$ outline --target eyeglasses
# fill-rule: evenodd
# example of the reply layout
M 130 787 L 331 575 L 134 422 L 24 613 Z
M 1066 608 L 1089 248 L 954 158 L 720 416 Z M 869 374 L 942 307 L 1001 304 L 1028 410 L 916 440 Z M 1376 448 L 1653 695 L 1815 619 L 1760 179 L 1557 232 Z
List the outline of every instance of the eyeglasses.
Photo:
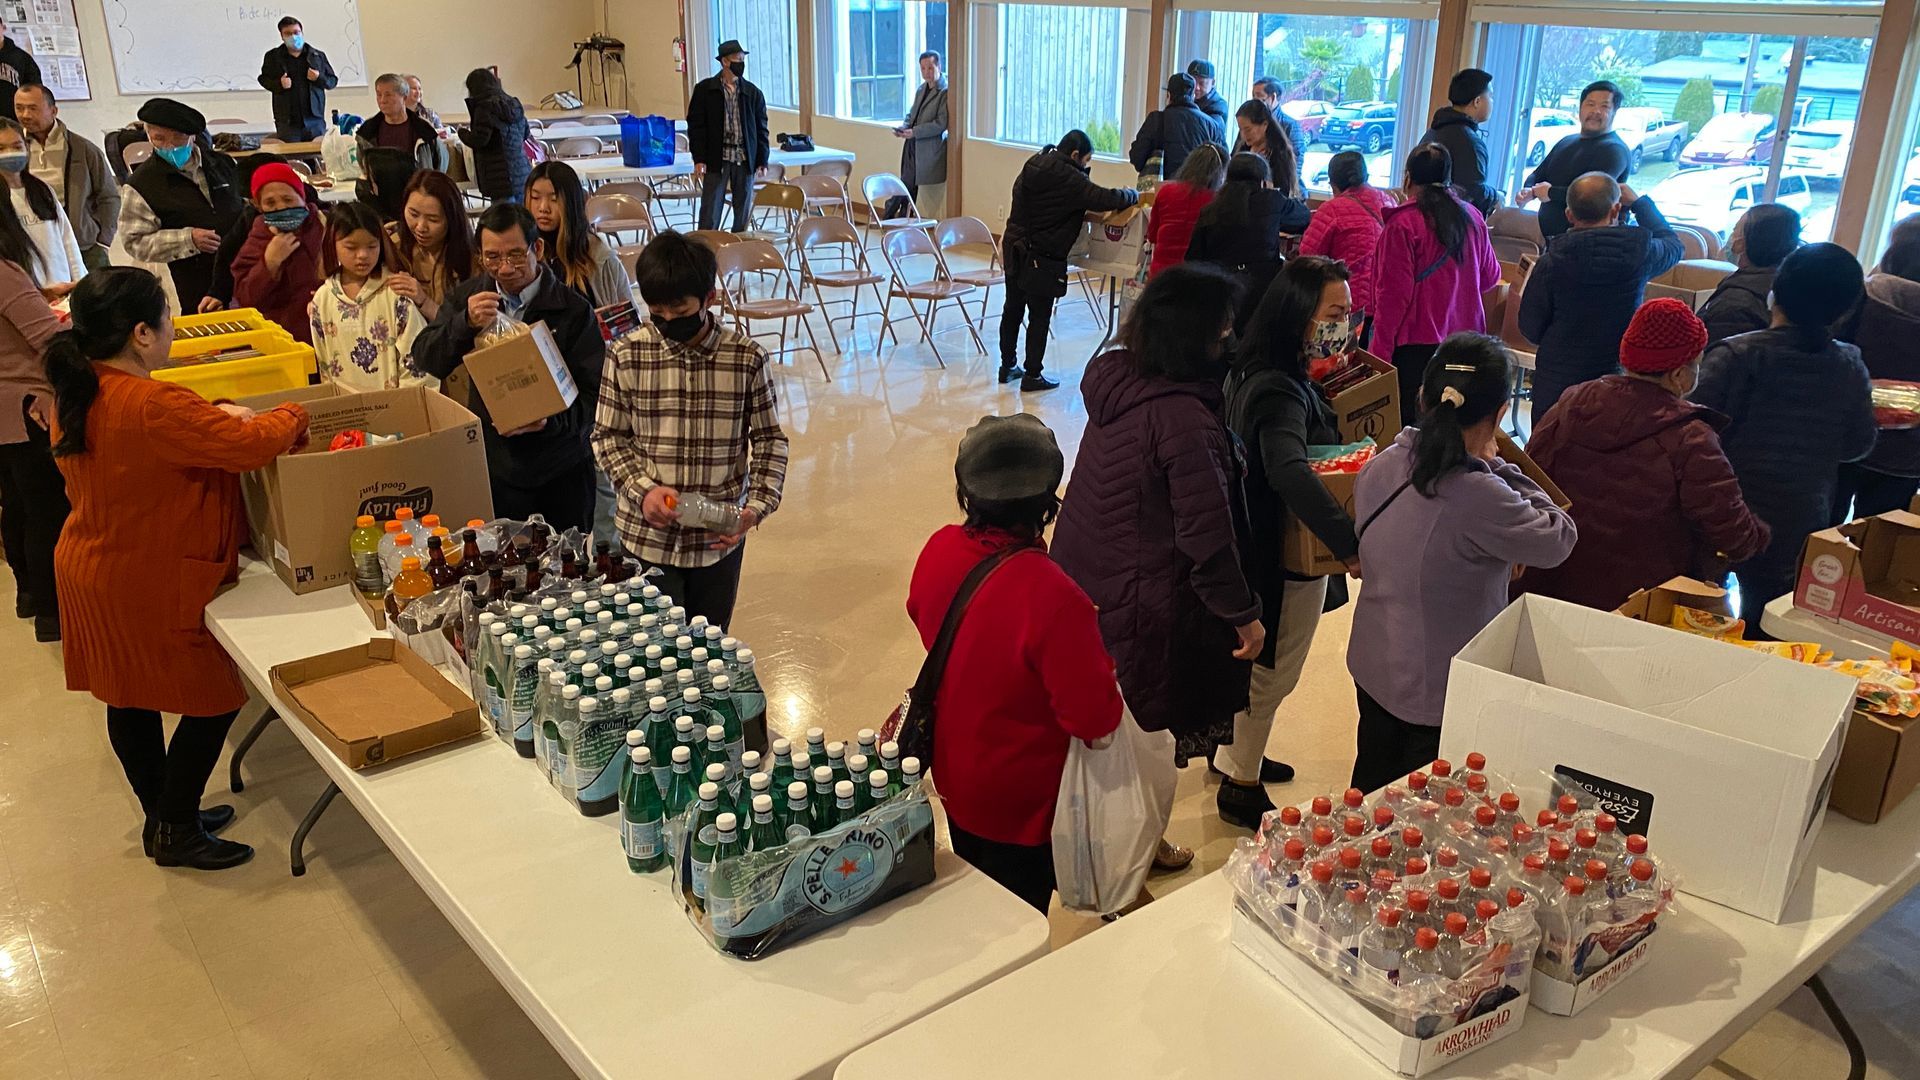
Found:
M 483 252 L 481 258 L 483 265 L 490 267 L 524 267 L 530 261 L 530 253 L 524 249 L 503 253 Z

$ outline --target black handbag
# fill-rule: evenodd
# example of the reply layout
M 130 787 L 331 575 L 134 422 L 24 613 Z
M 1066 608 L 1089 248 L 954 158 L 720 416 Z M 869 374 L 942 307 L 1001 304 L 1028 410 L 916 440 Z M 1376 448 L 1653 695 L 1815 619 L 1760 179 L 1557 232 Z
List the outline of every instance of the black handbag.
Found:
M 789 153 L 812 152 L 816 149 L 815 145 L 810 135 L 802 133 L 781 133 L 776 137 L 782 150 Z

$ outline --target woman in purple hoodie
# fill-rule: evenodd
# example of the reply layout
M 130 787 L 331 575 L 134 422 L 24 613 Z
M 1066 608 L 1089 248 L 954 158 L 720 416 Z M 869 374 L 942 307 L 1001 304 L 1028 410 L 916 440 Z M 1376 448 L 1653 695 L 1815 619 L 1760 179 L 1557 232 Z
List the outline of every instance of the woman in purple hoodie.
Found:
M 1520 566 L 1555 567 L 1572 552 L 1576 538 L 1574 520 L 1516 467 L 1498 457 L 1496 436 L 1508 402 L 1509 356 L 1500 341 L 1478 333 L 1458 333 L 1441 342 L 1420 384 L 1421 424 L 1407 429 L 1367 465 L 1357 480 L 1355 510 L 1360 560 L 1368 572 L 1353 615 L 1347 662 L 1357 688 L 1359 720 L 1352 786 L 1372 792 L 1436 757 L 1451 658 L 1507 605 L 1509 585 Z

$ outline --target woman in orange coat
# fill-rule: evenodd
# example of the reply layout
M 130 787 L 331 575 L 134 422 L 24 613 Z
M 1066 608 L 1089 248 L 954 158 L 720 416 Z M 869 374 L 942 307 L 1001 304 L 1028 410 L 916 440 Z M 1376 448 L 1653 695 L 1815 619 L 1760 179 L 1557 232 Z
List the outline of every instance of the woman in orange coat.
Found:
M 234 816 L 228 805 L 201 811 L 200 800 L 231 723 L 248 694 L 231 661 L 203 625 L 204 606 L 234 573 L 243 515 L 237 474 L 264 466 L 305 439 L 307 416 L 297 405 L 285 405 L 257 416 L 241 406 L 209 404 L 190 390 L 148 376 L 167 360 L 174 327 L 159 279 L 142 269 L 115 267 L 88 275 L 71 295 L 73 328 L 56 336 L 47 349 L 47 368 L 56 403 L 53 449 L 73 507 L 54 554 L 68 688 L 91 693 L 106 704 L 109 738 L 146 816 L 142 842 L 159 865 L 219 870 L 248 860 L 252 848 L 211 836 Z M 170 745 L 164 740 L 161 712 L 182 714 Z

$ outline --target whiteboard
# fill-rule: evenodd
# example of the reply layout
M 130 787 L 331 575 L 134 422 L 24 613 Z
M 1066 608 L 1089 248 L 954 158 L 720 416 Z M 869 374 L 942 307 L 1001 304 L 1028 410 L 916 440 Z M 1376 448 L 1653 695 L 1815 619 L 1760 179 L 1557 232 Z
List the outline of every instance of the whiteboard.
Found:
M 125 94 L 257 91 L 262 57 L 279 39 L 277 24 L 286 13 L 280 0 L 102 0 L 119 90 Z M 343 86 L 369 85 L 356 0 L 302 0 L 294 6 L 308 42 L 326 54 Z

